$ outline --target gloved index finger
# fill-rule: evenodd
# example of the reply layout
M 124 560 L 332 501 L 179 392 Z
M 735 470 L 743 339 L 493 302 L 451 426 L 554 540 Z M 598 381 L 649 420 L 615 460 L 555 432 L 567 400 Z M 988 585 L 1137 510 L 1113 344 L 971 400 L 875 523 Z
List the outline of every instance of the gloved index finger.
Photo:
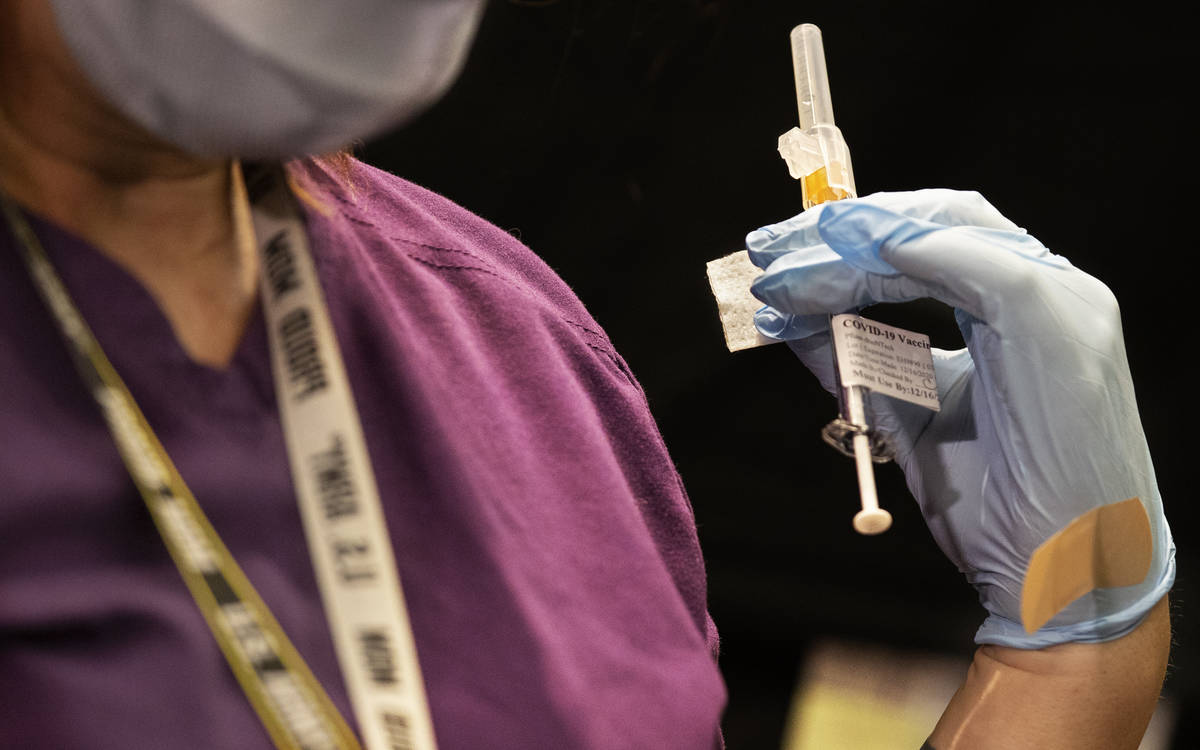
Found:
M 975 226 L 1019 232 L 1025 231 L 1005 217 L 977 192 L 945 189 L 925 189 L 916 191 L 894 192 L 879 192 L 863 197 L 819 205 L 781 222 L 763 227 L 748 234 L 746 240 L 748 253 L 755 265 L 764 269 L 779 257 L 789 252 L 823 243 L 818 227 L 824 212 L 832 206 L 859 205 L 874 206 L 895 213 L 945 226 Z
M 949 304 L 985 321 L 995 322 L 1001 307 L 1018 305 L 1043 270 L 1071 268 L 1066 259 L 1054 255 L 1033 237 L 1019 230 L 968 225 L 947 226 L 899 214 L 871 205 L 847 204 L 833 204 L 823 213 L 817 225 L 820 235 L 830 248 L 852 266 L 868 273 L 883 276 L 901 276 L 910 283 L 903 285 L 907 293 L 918 287 L 922 294 Z M 875 299 L 880 302 L 901 300 Z

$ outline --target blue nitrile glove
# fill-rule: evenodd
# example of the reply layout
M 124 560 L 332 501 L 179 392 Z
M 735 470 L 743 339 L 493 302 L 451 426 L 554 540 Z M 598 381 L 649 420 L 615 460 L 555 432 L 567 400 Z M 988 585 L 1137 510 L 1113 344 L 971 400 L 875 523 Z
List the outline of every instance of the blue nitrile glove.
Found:
M 894 438 L 897 460 L 939 546 L 975 586 L 988 615 L 975 640 L 1020 648 L 1109 640 L 1128 633 L 1169 590 L 1175 575 L 1174 548 L 1136 406 L 1116 302 L 1109 288 L 1056 255 L 1002 215 L 977 193 L 928 190 L 906 193 L 885 193 L 820 205 L 786 221 L 754 231 L 746 237 L 750 257 L 764 272 L 751 289 L 767 306 L 756 315 L 756 325 L 763 334 L 785 340 L 831 392 L 835 389 L 827 314 L 854 311 L 875 303 L 930 297 L 953 306 L 967 349 L 933 352 L 942 407 L 937 413 L 875 393 L 868 398 L 875 424 Z M 1044 552 L 1029 581 L 1050 579 L 1065 607 L 1032 634 L 1022 626 L 1022 595 L 1031 560 L 1039 547 L 1067 551 L 1056 557 Z M 1122 566 L 1123 572 L 1137 571 L 1132 584 L 1066 592 L 1061 578 L 1081 577 L 1093 565 Z M 1133 503 L 1122 503 L 1139 521 L 1088 527 L 1088 523 L 1130 498 L 1139 498 L 1146 515 Z M 1121 546 L 1135 547 L 1142 541 L 1139 564 L 1129 565 Z

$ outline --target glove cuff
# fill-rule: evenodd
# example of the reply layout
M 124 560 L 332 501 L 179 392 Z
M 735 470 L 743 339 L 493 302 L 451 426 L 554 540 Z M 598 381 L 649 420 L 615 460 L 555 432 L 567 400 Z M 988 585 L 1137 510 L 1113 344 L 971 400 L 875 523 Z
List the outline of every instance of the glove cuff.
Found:
M 1066 643 L 1098 643 L 1117 639 L 1131 632 L 1138 627 L 1149 612 L 1171 590 L 1176 574 L 1175 547 L 1168 530 L 1167 551 L 1164 562 L 1156 567 L 1158 576 L 1151 575 L 1146 582 L 1137 587 L 1127 587 L 1141 590 L 1141 595 L 1114 612 L 1102 615 L 1077 623 L 1065 625 L 1048 625 L 1032 633 L 1027 633 L 1019 622 L 997 614 L 990 614 L 976 633 L 975 642 L 980 645 L 991 644 L 1020 649 L 1039 649 Z M 1105 594 L 1119 590 L 1096 589 L 1073 603 L 1072 607 L 1091 600 L 1093 610 L 1104 611 Z

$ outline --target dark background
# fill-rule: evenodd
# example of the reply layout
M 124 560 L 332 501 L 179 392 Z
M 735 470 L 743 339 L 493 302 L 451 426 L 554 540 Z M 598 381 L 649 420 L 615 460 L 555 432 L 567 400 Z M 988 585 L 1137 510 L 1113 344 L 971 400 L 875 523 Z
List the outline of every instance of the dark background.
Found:
M 692 498 L 710 574 L 710 608 L 723 634 L 722 666 L 731 694 L 724 727 L 730 748 L 777 748 L 804 647 L 825 635 L 967 657 L 981 614 L 973 592 L 934 546 L 894 466 L 880 470 L 881 496 L 897 520 L 882 537 L 861 538 L 849 527 L 857 498 L 852 464 L 823 445 L 817 435 L 836 407 L 783 346 L 727 354 L 703 270 L 706 261 L 740 248 L 748 231 L 799 212 L 800 192 L 775 150 L 777 136 L 796 123 L 788 32 L 796 23 L 813 22 L 823 31 L 836 116 L 852 151 L 859 193 L 941 187 L 978 190 L 1010 218 L 1114 288 L 1119 299 L 1141 410 L 1180 555 L 1173 605 L 1177 644 L 1166 690 L 1182 707 L 1175 748 L 1200 748 L 1200 659 L 1197 655 L 1195 512 L 1189 490 L 1194 388 L 1192 315 L 1194 126 L 1196 51 L 1184 20 L 1141 3 L 1120 10 L 1072 10 L 1050 4 L 756 2 L 752 0 L 492 0 L 462 79 L 441 103 L 407 128 L 364 145 L 361 157 L 445 195 L 522 238 L 573 286 L 638 375 Z M 961 342 L 946 310 L 920 304 L 868 314 L 931 333 L 935 345 L 955 349 Z

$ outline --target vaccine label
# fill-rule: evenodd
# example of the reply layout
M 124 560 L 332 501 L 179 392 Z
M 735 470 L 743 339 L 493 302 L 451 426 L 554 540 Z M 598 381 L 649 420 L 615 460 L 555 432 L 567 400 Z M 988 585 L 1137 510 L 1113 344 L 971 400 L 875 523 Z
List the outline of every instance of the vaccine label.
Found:
M 852 314 L 841 314 L 832 317 L 832 330 L 842 387 L 856 385 L 937 411 L 940 407 L 929 340 L 927 336 L 880 323 Z

